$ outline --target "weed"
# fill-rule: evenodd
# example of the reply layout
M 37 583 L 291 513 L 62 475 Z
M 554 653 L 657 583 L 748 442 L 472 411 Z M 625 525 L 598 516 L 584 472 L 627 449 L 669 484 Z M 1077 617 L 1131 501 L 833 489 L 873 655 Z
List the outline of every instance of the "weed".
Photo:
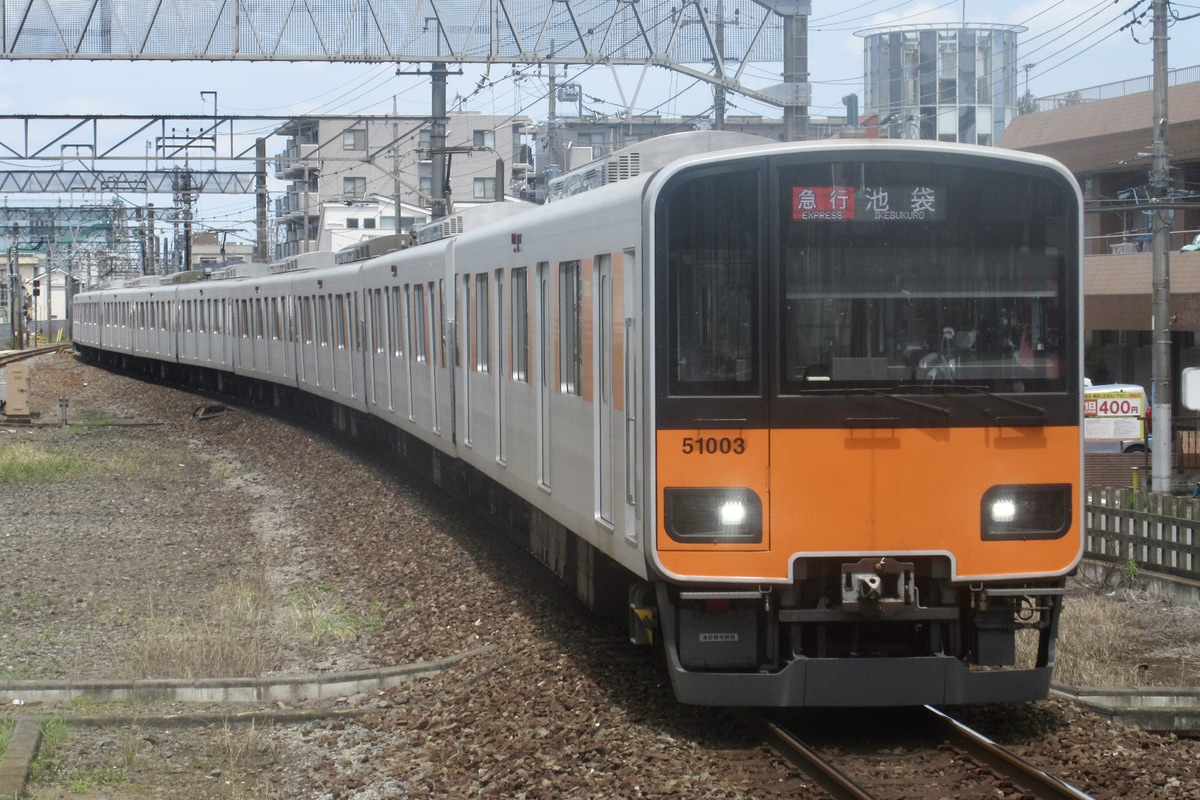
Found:
M 1139 570 L 1136 560 L 1131 557 L 1126 559 L 1122 573 L 1120 585 L 1125 588 L 1136 588 Z
M 75 770 L 66 776 L 66 784 L 73 793 L 84 794 L 103 786 L 108 786 L 124 782 L 125 778 L 124 771 L 115 766 Z
M 11 741 L 15 729 L 16 721 L 9 719 L 0 720 L 0 758 L 1 760 Z
M 127 731 L 122 738 L 120 744 L 120 764 L 122 768 L 127 769 L 133 766 L 137 760 L 143 739 L 142 733 L 140 728 L 135 727 L 132 731 Z
M 265 583 L 235 584 L 227 581 L 215 587 L 207 598 L 203 598 L 196 604 L 200 615 L 193 617 L 161 617 L 152 613 L 140 623 L 142 630 L 131 646 L 127 661 L 135 677 L 176 678 L 202 678 L 258 675 L 271 665 L 274 641 L 270 625 L 268 593 Z
M 44 782 L 54 775 L 58 766 L 59 751 L 69 737 L 69 729 L 67 724 L 62 718 L 52 717 L 44 720 L 41 726 L 41 742 L 36 756 L 30 765 L 29 774 L 31 782 Z
M 292 590 L 287 597 L 287 623 L 291 629 L 305 634 L 318 645 L 332 638 L 341 641 L 352 638 L 362 632 L 376 627 L 378 623 L 375 618 L 363 619 L 349 613 L 344 602 L 336 590 L 326 587 L 321 587 L 315 590 L 303 588 Z

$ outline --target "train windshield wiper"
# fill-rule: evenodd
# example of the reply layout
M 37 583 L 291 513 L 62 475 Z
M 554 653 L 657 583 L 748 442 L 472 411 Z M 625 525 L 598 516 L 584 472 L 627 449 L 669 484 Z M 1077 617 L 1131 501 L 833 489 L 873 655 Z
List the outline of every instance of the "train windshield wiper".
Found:
M 1004 395 L 977 387 L 960 384 L 956 384 L 953 388 L 999 400 L 1032 412 L 1035 416 L 1017 416 L 1007 417 L 988 411 L 996 422 L 1019 423 L 1037 425 L 1042 423 L 1046 414 L 1045 408 Z
M 951 408 L 921 401 L 904 395 L 896 394 L 877 389 L 864 389 L 863 391 L 870 394 L 888 398 L 897 402 L 903 403 L 938 412 L 944 417 L 948 419 L 951 415 Z

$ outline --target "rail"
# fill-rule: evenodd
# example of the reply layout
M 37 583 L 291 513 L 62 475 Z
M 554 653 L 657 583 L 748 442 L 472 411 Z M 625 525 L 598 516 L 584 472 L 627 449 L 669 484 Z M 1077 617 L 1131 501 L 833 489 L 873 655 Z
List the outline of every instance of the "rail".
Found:
M 932 706 L 923 706 L 912 719 L 917 729 L 931 734 L 927 744 L 916 747 L 942 751 L 942 741 L 980 765 L 985 765 L 990 772 L 975 773 L 985 785 L 994 780 L 998 795 L 1007 793 L 998 789 L 1005 785 L 1023 788 L 1020 797 L 1041 800 L 1092 800 L 1091 796 L 1077 789 Z M 765 740 L 784 758 L 802 771 L 836 800 L 876 800 L 880 789 L 890 792 L 891 786 L 870 778 L 865 784 L 843 770 L 826 756 L 799 736 L 792 728 L 792 724 L 783 721 L 767 710 L 733 709 L 733 713 L 751 731 Z M 899 750 L 881 749 L 880 754 L 886 762 L 892 758 L 888 753 L 899 753 L 906 745 Z M 856 774 L 862 771 L 850 767 Z

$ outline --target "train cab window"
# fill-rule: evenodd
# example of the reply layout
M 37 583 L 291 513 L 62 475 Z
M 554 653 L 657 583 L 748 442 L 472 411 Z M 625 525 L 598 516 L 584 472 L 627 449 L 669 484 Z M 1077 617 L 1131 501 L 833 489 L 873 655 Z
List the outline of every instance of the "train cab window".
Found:
M 1061 210 L 1072 205 L 1063 185 L 1007 169 L 985 174 L 944 164 L 863 162 L 803 164 L 782 171 L 778 191 L 782 285 L 776 295 L 779 304 L 782 394 L 823 394 L 849 388 L 889 389 L 970 386 L 993 392 L 1063 391 L 1071 360 L 1070 265 L 1075 246 Z
M 761 394 L 759 347 L 762 241 L 758 171 L 750 170 L 706 175 L 680 181 L 665 199 L 665 260 L 667 271 L 666 308 L 661 308 L 668 344 L 668 389 L 670 396 L 749 396 Z

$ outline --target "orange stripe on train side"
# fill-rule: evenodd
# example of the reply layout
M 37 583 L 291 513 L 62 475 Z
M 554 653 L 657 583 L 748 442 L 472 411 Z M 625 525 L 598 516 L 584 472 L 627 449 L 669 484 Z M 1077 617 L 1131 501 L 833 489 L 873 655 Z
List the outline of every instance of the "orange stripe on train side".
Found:
M 673 431 L 659 432 L 659 563 L 674 576 L 689 577 L 788 580 L 790 560 L 797 555 L 944 553 L 951 557 L 956 579 L 1062 574 L 1072 568 L 1081 553 L 1081 508 L 1073 507 L 1071 528 L 1063 537 L 1051 540 L 982 541 L 981 533 L 981 498 L 990 487 L 1007 484 L 1070 484 L 1077 503 L 1080 472 L 1078 429 L 1070 428 L 992 428 L 956 429 L 777 430 L 769 432 L 769 491 L 763 494 L 767 549 L 747 553 L 728 546 L 680 546 L 665 537 L 661 516 L 661 487 L 705 476 L 697 485 L 712 486 L 734 474 L 721 465 L 707 470 L 671 452 L 683 434 Z

